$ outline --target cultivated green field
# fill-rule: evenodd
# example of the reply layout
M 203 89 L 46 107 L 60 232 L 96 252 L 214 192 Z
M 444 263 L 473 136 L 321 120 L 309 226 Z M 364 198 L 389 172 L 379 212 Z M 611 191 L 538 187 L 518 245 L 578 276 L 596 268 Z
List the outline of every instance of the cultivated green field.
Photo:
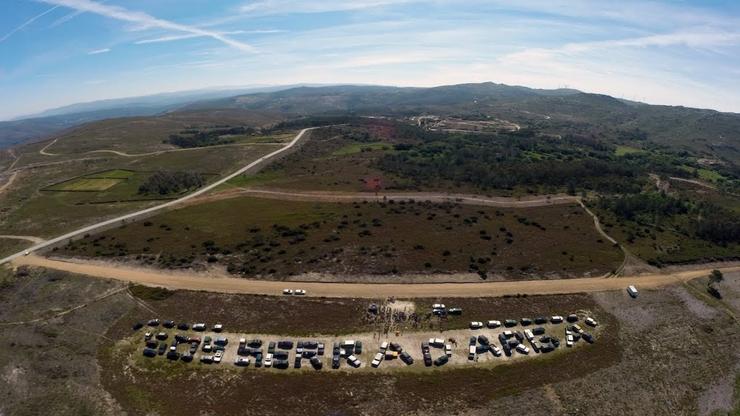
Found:
M 125 179 L 105 178 L 79 178 L 49 187 L 47 190 L 58 191 L 77 191 L 84 192 L 89 191 L 91 192 L 104 191 L 116 185 L 125 181 Z

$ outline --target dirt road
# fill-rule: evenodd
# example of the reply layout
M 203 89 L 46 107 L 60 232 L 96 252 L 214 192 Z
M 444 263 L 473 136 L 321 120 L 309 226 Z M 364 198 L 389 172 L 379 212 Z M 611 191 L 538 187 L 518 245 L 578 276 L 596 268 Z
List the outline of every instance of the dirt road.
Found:
M 31 255 L 13 259 L 14 266 L 24 265 L 48 268 L 96 277 L 112 279 L 156 287 L 226 293 L 277 295 L 285 288 L 299 288 L 307 290 L 309 296 L 328 297 L 373 298 L 400 297 L 485 297 L 524 294 L 559 294 L 616 290 L 624 290 L 628 285 L 635 284 L 639 289 L 654 288 L 686 281 L 710 274 L 710 269 L 682 271 L 668 274 L 658 274 L 613 278 L 584 278 L 560 280 L 484 282 L 478 283 L 382 284 L 351 283 L 287 282 L 255 280 L 222 276 L 207 276 L 193 272 L 178 273 L 138 268 L 56 260 Z M 740 266 L 720 268 L 724 273 L 740 271 Z
M 578 197 L 565 195 L 557 195 L 526 197 L 517 198 L 513 197 L 490 197 L 471 195 L 421 192 L 411 193 L 379 193 L 347 192 L 311 191 L 302 191 L 267 189 L 237 188 L 216 194 L 205 196 L 190 203 L 195 204 L 237 197 L 248 196 L 271 199 L 295 201 L 324 202 L 353 202 L 387 200 L 402 201 L 400 200 L 429 201 L 437 203 L 452 202 L 468 205 L 487 206 L 511 208 L 537 207 L 564 204 L 577 204 L 581 201 Z
M 25 240 L 37 244 L 43 243 L 45 240 L 39 237 L 32 236 L 14 235 L 0 235 L 0 239 L 6 239 Z

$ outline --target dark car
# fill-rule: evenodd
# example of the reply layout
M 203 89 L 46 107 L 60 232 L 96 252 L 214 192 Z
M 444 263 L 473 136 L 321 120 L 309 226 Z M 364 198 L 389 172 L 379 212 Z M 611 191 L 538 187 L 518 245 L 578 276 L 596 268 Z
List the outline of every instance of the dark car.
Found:
M 475 346 L 477 342 L 477 340 L 475 336 L 471 336 L 469 339 L 469 346 Z
M 403 352 L 400 354 L 400 358 L 405 364 L 410 365 L 414 363 L 414 360 L 408 352 Z
M 560 344 L 560 340 L 556 337 L 552 336 L 551 337 L 550 341 L 555 348 L 558 348 Z
M 321 343 L 319 343 L 317 347 L 317 351 L 319 356 L 323 356 L 325 352 L 325 344 Z
M 543 353 L 548 353 L 554 350 L 555 348 L 555 346 L 550 343 L 545 343 L 541 345 L 540 350 Z
M 189 330 L 190 328 L 190 327 L 188 323 L 182 322 L 177 325 L 177 328 L 180 330 Z
M 194 356 L 191 354 L 184 354 L 181 356 L 181 360 L 185 362 L 190 362 L 193 360 Z
M 306 341 L 303 346 L 305 350 L 306 349 L 317 349 L 318 347 L 318 342 L 314 341 Z
M 566 320 L 571 323 L 577 322 L 579 319 L 577 315 L 576 314 L 572 314 L 567 316 Z
M 199 344 L 193 342 L 193 343 L 190 344 L 190 348 L 189 350 L 191 354 L 195 354 L 197 352 L 198 346 Z
M 519 340 L 515 338 L 512 338 L 508 340 L 507 343 L 511 348 L 516 348 L 520 343 L 520 341 Z
M 480 345 L 476 346 L 476 354 L 483 354 L 489 351 L 489 345 L 487 344 L 485 345 Z
M 393 351 L 401 352 L 402 351 L 402 347 L 398 343 L 394 342 L 392 342 L 389 344 L 389 348 Z
M 161 340 L 166 340 L 168 338 L 168 334 L 163 332 L 161 332 L 155 335 L 156 339 Z
M 143 355 L 147 357 L 154 357 L 157 355 L 157 351 L 153 349 L 149 348 L 145 348 L 143 351 Z
M 155 340 L 148 340 L 146 343 L 146 345 L 148 348 L 155 349 L 157 348 L 159 343 Z
M 303 359 L 304 358 L 309 358 L 309 359 L 314 357 L 318 354 L 317 353 L 316 351 L 308 350 L 304 350 L 301 355 Z
M 168 359 L 173 360 L 177 360 L 180 358 L 180 354 L 176 351 L 169 351 L 166 356 L 167 358 Z
M 539 325 L 547 323 L 547 321 L 548 321 L 546 317 L 537 317 L 534 319 L 534 323 Z
M 277 347 L 280 349 L 290 350 L 293 349 L 294 344 L 292 341 L 282 340 L 277 342 Z M 337 346 L 339 345 L 335 344 L 337 348 L 339 347 Z
M 144 324 L 141 322 L 136 322 L 132 327 L 133 330 L 135 331 L 140 329 L 143 328 Z
M 158 349 L 158 353 L 159 355 L 163 355 L 167 349 L 167 344 L 165 343 L 160 343 Z
M 429 351 L 429 343 L 427 341 L 423 341 L 421 344 L 422 353 L 423 352 L 425 353 Z
M 289 354 L 285 351 L 277 351 L 273 354 L 273 358 L 276 359 L 288 359 Z
M 174 337 L 175 341 L 176 341 L 179 343 L 184 343 L 188 341 L 188 337 L 181 334 L 176 334 Z
M 154 327 L 159 326 L 160 322 L 159 319 L 152 319 L 147 322 L 148 327 L 149 326 L 150 326 Z
M 280 369 L 287 369 L 289 366 L 289 361 L 286 359 L 281 359 L 279 360 L 274 360 L 273 363 L 273 367 Z
M 273 354 L 275 351 L 276 347 L 276 343 L 272 341 L 268 343 L 267 353 Z
M 172 328 L 175 326 L 175 322 L 171 320 L 165 320 L 162 325 L 166 328 Z
M 323 365 L 322 361 L 317 357 L 315 356 L 310 359 L 310 362 L 314 369 L 318 370 L 322 369 Z
M 508 319 L 504 321 L 504 326 L 507 327 L 512 327 L 516 326 L 518 322 L 516 320 L 510 319 Z
M 502 343 L 502 348 L 506 356 L 509 357 L 512 355 L 511 348 L 510 348 L 508 343 Z
M 429 353 L 424 353 L 423 357 L 425 366 L 429 367 L 430 366 L 432 365 L 432 361 L 431 354 Z
M 258 353 L 256 354 L 255 355 L 255 367 L 262 367 L 262 362 L 263 358 L 262 353 Z
M 335 354 L 332 358 L 332 368 L 334 369 L 338 369 L 340 365 L 340 356 Z
M 521 343 L 524 339 L 524 335 L 520 332 L 519 331 L 515 331 L 513 334 L 516 339 Z
M 262 340 L 258 339 L 252 339 L 247 342 L 247 344 L 249 347 L 258 348 L 262 346 Z
M 445 364 L 449 361 L 449 359 L 447 355 L 443 355 L 434 360 L 434 365 L 437 366 L 441 366 Z
M 532 324 L 532 319 L 528 318 L 522 318 L 521 317 L 520 322 L 522 326 L 527 326 Z
M 584 332 L 582 335 L 582 338 L 589 343 L 594 343 L 595 340 L 593 336 L 589 333 Z
M 295 358 L 294 363 L 294 368 L 298 369 L 301 368 L 301 363 L 302 361 L 300 356 L 299 356 Z
M 490 343 L 488 338 L 484 335 L 479 335 L 477 338 L 477 342 L 482 345 L 487 345 Z
M 536 327 L 531 330 L 533 335 L 535 335 L 537 336 L 545 334 L 545 328 L 543 327 Z
M 539 340 L 540 342 L 544 344 L 545 343 L 550 343 L 551 337 L 548 335 L 543 335 Z
M 355 349 L 354 350 L 355 354 L 361 354 L 362 352 L 362 342 L 360 341 L 356 341 L 355 345 Z

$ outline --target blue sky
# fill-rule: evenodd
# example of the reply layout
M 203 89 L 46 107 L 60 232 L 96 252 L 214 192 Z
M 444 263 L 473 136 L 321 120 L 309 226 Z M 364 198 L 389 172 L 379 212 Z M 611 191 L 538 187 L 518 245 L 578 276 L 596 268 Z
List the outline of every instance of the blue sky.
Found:
M 433 1 L 385 0 L 1 0 L 0 9 L 0 120 L 75 102 L 220 86 L 241 86 L 304 83 L 362 83 L 421 86 L 490 81 L 544 88 L 568 87 L 653 103 L 693 106 L 740 112 L 740 1 L 704 0 L 645 1 L 549 0 L 439 0 Z

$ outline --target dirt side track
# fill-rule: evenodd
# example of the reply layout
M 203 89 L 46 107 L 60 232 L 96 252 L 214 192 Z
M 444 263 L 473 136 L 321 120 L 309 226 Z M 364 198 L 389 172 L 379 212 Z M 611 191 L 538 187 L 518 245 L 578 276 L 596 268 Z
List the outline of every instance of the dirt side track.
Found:
M 289 282 L 255 280 L 222 276 L 213 277 L 191 273 L 169 273 L 153 270 L 57 260 L 31 255 L 18 258 L 13 261 L 14 266 L 25 265 L 59 270 L 96 277 L 125 281 L 149 286 L 226 293 L 277 295 L 286 287 L 299 287 L 306 290 L 310 296 L 339 298 L 344 297 L 362 298 L 397 297 L 486 297 L 523 294 L 533 295 L 540 294 L 559 294 L 623 290 L 629 285 L 635 285 L 641 288 L 653 288 L 686 281 L 708 275 L 711 269 L 702 269 L 669 273 L 613 278 L 587 278 L 560 280 L 526 281 L 512 281 L 467 283 L 375 284 L 351 283 Z M 718 269 L 725 273 L 740 271 L 740 265 Z

